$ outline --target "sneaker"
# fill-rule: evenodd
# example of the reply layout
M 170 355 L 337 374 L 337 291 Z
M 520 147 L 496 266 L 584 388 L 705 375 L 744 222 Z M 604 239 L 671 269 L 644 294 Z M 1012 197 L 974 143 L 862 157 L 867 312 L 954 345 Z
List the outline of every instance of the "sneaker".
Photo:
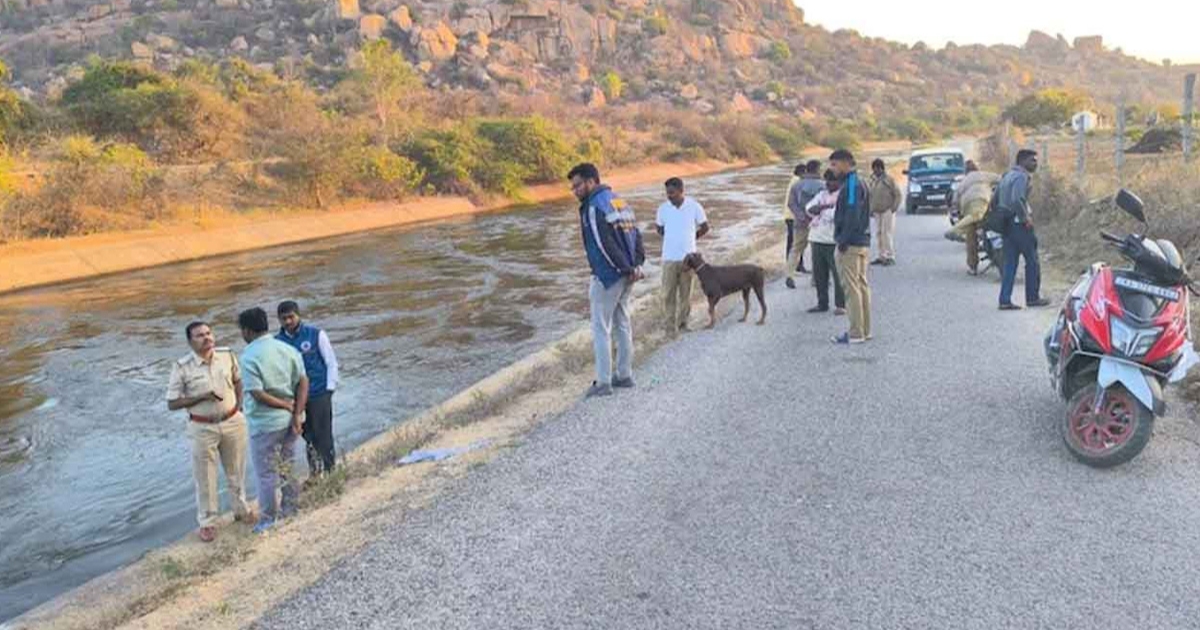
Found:
M 257 525 L 253 528 L 252 533 L 256 535 L 263 535 L 273 528 L 275 524 L 275 519 L 263 516 L 259 521 Z
M 690 328 L 688 324 L 685 322 L 679 325 L 678 330 L 681 334 L 682 333 L 690 332 Z
M 865 339 L 854 338 L 849 335 L 849 333 L 844 333 L 841 335 L 831 338 L 831 342 L 838 345 L 856 345 L 864 343 Z
M 882 258 L 878 258 L 870 262 L 870 265 L 875 266 L 884 266 L 888 264 L 887 260 Z
M 1048 299 L 1044 298 L 1040 298 L 1026 303 L 1026 306 L 1030 308 L 1036 308 L 1050 306 L 1052 302 Z
M 595 381 L 585 394 L 585 398 L 606 397 L 614 394 L 611 384 L 600 384 Z
M 809 270 L 808 270 L 802 265 L 801 265 L 797 268 L 797 272 L 801 274 L 808 275 L 810 274 Z
M 889 258 L 884 261 L 883 265 L 886 266 L 895 266 L 897 261 L 893 258 Z
M 1005 304 L 1000 304 L 999 310 L 1004 311 L 1018 311 L 1022 310 L 1022 307 L 1018 305 L 1010 303 Z
M 628 378 L 614 378 L 611 384 L 612 388 L 621 389 L 631 389 L 636 387 L 636 384 L 632 377 Z
M 257 513 L 252 510 L 244 514 L 235 515 L 234 521 L 245 524 L 253 525 L 257 523 L 259 519 Z
M 214 541 L 216 537 L 216 528 L 211 526 L 201 527 L 198 532 L 198 536 L 201 541 L 205 543 L 210 543 Z
M 794 279 L 790 277 L 786 279 L 785 284 L 789 289 L 795 289 L 796 285 Z
M 807 310 L 807 313 L 813 314 L 820 313 L 824 313 L 829 311 L 829 308 L 827 307 L 816 306 Z
M 835 317 L 836 316 L 845 316 L 846 314 L 846 309 L 844 308 L 836 308 L 834 312 Z

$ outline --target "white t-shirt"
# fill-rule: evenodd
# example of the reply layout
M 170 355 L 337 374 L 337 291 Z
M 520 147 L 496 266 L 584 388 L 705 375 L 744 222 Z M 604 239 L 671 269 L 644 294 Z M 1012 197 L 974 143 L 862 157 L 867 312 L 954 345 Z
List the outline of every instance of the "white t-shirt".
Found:
M 658 207 L 656 224 L 664 229 L 662 256 L 663 262 L 681 262 L 688 254 L 696 252 L 696 231 L 699 225 L 708 222 L 703 207 L 690 197 L 686 197 L 679 208 L 668 200 Z

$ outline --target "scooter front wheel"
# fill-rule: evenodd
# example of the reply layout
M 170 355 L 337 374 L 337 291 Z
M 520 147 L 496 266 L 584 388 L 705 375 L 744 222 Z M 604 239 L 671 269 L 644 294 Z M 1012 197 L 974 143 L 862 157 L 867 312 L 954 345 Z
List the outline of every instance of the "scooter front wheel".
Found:
M 1063 431 L 1064 442 L 1073 456 L 1087 465 L 1098 468 L 1109 468 L 1128 462 L 1138 455 L 1149 442 L 1153 430 L 1154 414 L 1121 385 L 1116 384 L 1103 391 L 1094 383 L 1077 391 L 1070 401 L 1064 418 Z M 1098 402 L 1097 394 L 1103 396 Z

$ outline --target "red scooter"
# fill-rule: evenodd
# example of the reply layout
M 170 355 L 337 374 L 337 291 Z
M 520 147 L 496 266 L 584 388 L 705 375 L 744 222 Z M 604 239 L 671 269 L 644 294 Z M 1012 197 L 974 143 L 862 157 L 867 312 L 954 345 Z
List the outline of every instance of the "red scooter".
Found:
M 1105 468 L 1125 463 L 1137 456 L 1150 440 L 1154 419 L 1165 412 L 1164 385 L 1181 381 L 1200 361 L 1192 342 L 1189 296 L 1196 290 L 1176 247 L 1169 240 L 1154 240 L 1134 233 L 1121 238 L 1104 232 L 1101 236 L 1133 264 L 1132 269 L 1115 269 L 1103 263 L 1095 263 L 1081 277 L 1067 297 L 1058 318 L 1044 341 L 1054 388 L 1068 404 L 1062 427 L 1064 440 L 1072 455 L 1089 466 Z M 1116 197 L 1116 205 L 1146 226 L 1143 202 L 1133 193 L 1123 189 Z

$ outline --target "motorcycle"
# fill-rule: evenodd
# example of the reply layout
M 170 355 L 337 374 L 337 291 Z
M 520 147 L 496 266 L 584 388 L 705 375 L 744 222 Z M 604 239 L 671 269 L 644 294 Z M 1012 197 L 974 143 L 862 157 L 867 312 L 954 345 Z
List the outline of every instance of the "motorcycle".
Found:
M 1182 381 L 1200 361 L 1193 344 L 1189 298 L 1197 290 L 1174 243 L 1131 233 L 1123 238 L 1103 231 L 1100 236 L 1132 264 L 1132 268 L 1115 269 L 1104 263 L 1094 263 L 1073 286 L 1044 342 L 1053 388 L 1068 405 L 1060 426 L 1065 444 L 1075 459 L 1096 468 L 1107 468 L 1130 461 L 1144 449 L 1151 437 L 1154 420 L 1165 413 L 1164 386 Z M 1116 204 L 1148 229 L 1142 200 L 1128 190 L 1118 192 Z

